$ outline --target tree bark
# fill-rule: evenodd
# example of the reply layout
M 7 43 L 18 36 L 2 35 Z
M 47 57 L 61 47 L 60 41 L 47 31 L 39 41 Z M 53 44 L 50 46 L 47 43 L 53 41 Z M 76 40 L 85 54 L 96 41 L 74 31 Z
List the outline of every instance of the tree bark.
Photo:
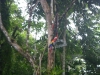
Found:
M 44 11 L 46 18 L 48 29 L 48 46 L 50 45 L 53 33 L 51 25 L 52 25 L 52 21 L 51 18 L 52 20 L 50 7 L 48 4 L 46 0 L 40 0 L 40 2 Z M 54 50 L 50 51 L 48 47 L 48 64 L 47 67 L 49 71 L 53 68 L 54 64 Z
M 66 46 L 64 46 L 63 49 L 63 54 L 62 59 L 63 63 L 62 61 L 62 67 L 63 71 L 62 75 L 65 75 L 65 56 Z M 65 24 L 64 30 L 63 39 L 65 45 L 66 43 L 66 26 Z
M 53 11 L 54 7 L 54 0 L 51 0 L 51 11 L 52 21 L 54 24 L 54 9 Z
M 41 72 L 41 55 L 40 53 L 39 60 L 39 65 L 40 75 L 42 75 Z

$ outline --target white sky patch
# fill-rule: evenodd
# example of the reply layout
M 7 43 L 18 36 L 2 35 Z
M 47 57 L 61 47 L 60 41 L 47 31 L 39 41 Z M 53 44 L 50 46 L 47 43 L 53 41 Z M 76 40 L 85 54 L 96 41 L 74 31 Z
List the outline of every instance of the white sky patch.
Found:
M 73 31 L 74 30 L 77 34 L 78 32 L 78 27 L 76 26 L 75 25 L 72 19 L 73 13 L 68 17 L 68 19 L 70 23 L 69 25 Z
M 70 25 L 72 29 L 75 29 L 76 28 L 74 23 L 69 17 L 69 20 L 71 24 Z
M 27 11 L 27 4 L 26 0 L 15 0 L 15 1 L 19 8 L 21 8 L 22 12 L 22 16 L 26 18 L 24 19 L 28 20 L 29 17 Z M 37 40 L 40 39 L 40 38 L 43 34 L 44 33 L 44 29 L 42 27 L 41 32 L 38 32 L 38 33 L 34 30 L 35 31 L 31 32 L 31 34 L 33 37 L 34 38 Z M 41 21 L 40 19 L 39 22 L 47 23 L 46 22 L 42 17 Z M 38 21 L 36 18 L 35 21 Z M 32 30 L 31 27 L 30 30 Z
M 32 36 L 37 40 L 39 40 L 42 35 L 45 34 L 45 29 L 44 29 L 46 22 L 44 19 L 45 18 L 43 18 L 39 20 L 39 22 L 43 22 L 44 24 L 40 32 L 37 33 L 35 29 L 34 32 L 31 33 Z
M 70 23 L 69 25 L 70 25 L 72 29 L 75 29 L 76 27 L 72 19 L 73 15 L 73 12 L 68 18 L 68 19 Z
M 42 35 L 40 35 L 45 33 L 43 28 L 42 30 L 41 28 L 41 31 L 37 33 L 36 30 L 30 34 L 37 40 L 39 40 Z
M 23 16 L 27 15 L 26 11 L 27 7 L 27 4 L 25 0 L 15 0 L 15 1 L 19 8 L 21 8 L 22 12 L 22 16 Z

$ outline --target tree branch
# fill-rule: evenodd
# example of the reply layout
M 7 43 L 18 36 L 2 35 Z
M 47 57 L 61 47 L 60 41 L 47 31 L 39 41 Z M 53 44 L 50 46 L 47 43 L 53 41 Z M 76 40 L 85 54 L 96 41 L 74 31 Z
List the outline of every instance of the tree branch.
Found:
M 2 23 L 1 16 L 1 12 L 0 14 L 0 28 L 3 33 L 11 46 L 13 46 L 15 49 L 17 51 L 29 61 L 34 68 L 35 68 L 35 64 L 33 60 L 33 59 L 29 53 L 24 51 L 16 42 L 11 40 L 11 38 L 8 34 L 8 33 L 4 27 Z
M 38 4 L 39 2 L 39 0 L 37 0 L 37 1 L 33 7 L 32 5 L 32 9 L 33 11 Z
M 74 4 L 76 0 L 72 0 L 74 1 L 70 3 L 69 7 L 67 7 L 63 14 L 61 16 L 59 20 L 60 20 L 64 17 L 65 17 L 66 14 L 73 5 Z

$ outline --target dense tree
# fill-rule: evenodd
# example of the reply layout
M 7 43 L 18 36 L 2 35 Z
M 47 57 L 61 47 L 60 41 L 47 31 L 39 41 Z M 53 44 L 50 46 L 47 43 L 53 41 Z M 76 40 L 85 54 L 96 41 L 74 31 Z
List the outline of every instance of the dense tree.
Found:
M 1 4 L 0 13 L 1 13 L 0 18 L 0 40 L 1 38 L 0 45 L 0 56 L 1 54 L 2 58 L 0 61 L 1 65 L 2 63 L 1 69 L 0 69 L 3 75 L 10 75 L 12 71 L 17 75 L 18 74 L 23 73 L 23 75 L 27 74 L 27 73 L 31 75 L 32 69 L 34 74 L 38 75 L 39 74 L 43 74 L 43 75 L 48 73 L 50 75 L 55 75 L 53 74 L 60 75 L 63 71 L 63 75 L 69 74 L 72 75 L 85 74 L 87 71 L 87 74 L 93 74 L 98 73 L 99 67 L 99 60 L 100 62 L 99 55 L 99 39 L 100 41 L 99 34 L 100 30 L 98 29 L 100 28 L 99 23 L 99 8 L 98 8 L 100 1 L 98 0 L 50 0 L 39 0 L 41 1 L 35 0 L 29 0 L 27 3 L 28 7 L 27 12 L 29 16 L 29 20 L 24 21 L 25 19 L 21 16 L 21 12 L 17 7 L 16 5 L 11 2 L 13 1 L 0 0 Z M 48 46 L 52 45 L 52 39 L 54 39 L 56 35 L 55 31 L 53 29 L 53 25 L 56 30 L 57 28 L 57 34 L 60 40 L 61 39 L 62 39 L 67 42 L 67 45 L 56 48 L 50 47 Z M 36 35 L 37 34 L 43 29 L 45 25 L 45 33 L 38 41 L 35 38 L 31 37 L 30 31 L 36 31 Z M 76 29 L 72 29 L 70 25 L 70 21 L 69 17 L 73 20 Z M 46 23 L 44 26 L 43 23 L 38 21 L 43 17 L 46 21 Z M 31 66 L 26 62 L 26 58 L 31 65 Z M 63 69 L 64 71 L 61 70 L 62 66 L 63 64 Z M 46 39 L 48 41 L 48 45 L 46 41 Z M 18 55 L 20 53 L 22 56 Z M 12 51 L 12 50 L 16 50 L 17 51 Z M 23 56 L 25 57 L 23 59 L 22 55 Z M 46 61 L 48 58 L 48 62 Z M 23 71 L 19 70 L 23 69 Z M 36 20 L 37 18 L 38 22 Z M 8 42 L 8 43 L 5 42 L 9 41 Z M 18 53 L 15 52 L 18 51 Z M 13 60 L 13 62 L 10 61 Z M 66 51 L 66 56 L 65 54 Z M 5 59 L 7 60 L 2 60 Z M 47 65 L 47 70 L 46 68 Z M 30 71 L 27 70 L 29 69 Z
M 0 65 L 1 63 L 0 70 L 0 74 L 3 75 L 10 75 L 11 73 L 10 69 L 11 70 L 10 68 L 12 67 L 11 57 L 12 55 L 12 48 L 11 47 L 7 42 L 6 38 L 5 38 L 3 33 L 2 33 L 0 29 Z M 1 15 L 3 20 L 2 19 L 4 27 L 8 30 L 8 29 L 10 29 L 9 15 L 9 7 L 8 7 L 10 3 L 11 2 L 7 2 L 6 0 L 0 0 L 0 12 L 3 14 Z M 4 14 L 4 12 L 5 12 L 5 13 Z M 9 25 L 6 25 L 7 24 Z M 1 26 L 1 25 L 0 24 L 0 26 Z M 10 31 L 8 31 L 8 32 L 9 32 Z M 5 46 L 6 46 L 6 47 L 5 48 Z M 8 51 L 8 49 L 9 49 L 9 50 Z

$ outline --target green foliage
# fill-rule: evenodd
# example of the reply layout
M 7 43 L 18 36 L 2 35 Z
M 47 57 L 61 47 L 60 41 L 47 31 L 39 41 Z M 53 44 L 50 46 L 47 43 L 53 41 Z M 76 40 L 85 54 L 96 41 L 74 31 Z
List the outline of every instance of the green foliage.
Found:
M 27 62 L 26 62 L 25 58 L 24 58 L 21 56 L 16 51 L 12 51 L 15 49 L 12 49 L 12 48 L 7 41 L 5 37 L 1 32 L 0 30 L 0 57 L 1 55 L 0 64 L 1 64 L 0 69 L 1 75 L 18 75 L 22 74 L 25 75 L 29 74 L 27 75 L 32 75 L 32 69 L 31 65 Z M 1 6 L 2 6 L 3 9 L 1 11 L 3 24 L 9 33 L 10 35 L 14 35 L 12 37 L 17 40 L 15 41 L 17 42 L 21 45 L 23 46 L 21 47 L 26 46 L 22 44 L 26 43 L 24 41 L 25 39 L 25 34 L 21 35 L 22 33 L 21 34 L 22 30 L 22 23 L 24 22 L 24 18 L 22 17 L 21 16 L 21 11 L 22 10 L 18 9 L 17 4 L 16 6 L 13 2 L 11 5 L 11 9 L 10 6 L 8 7 L 9 2 L 6 4 L 5 2 L 3 3 L 4 0 L 0 1 L 2 4 L 3 5 L 0 5 Z M 22 39 L 23 37 L 24 39 Z M 19 36 L 20 35 L 22 36 Z
M 26 74 L 31 75 L 32 75 L 33 72 L 32 69 L 31 65 L 27 62 L 25 58 L 23 58 L 20 54 L 13 50 L 12 61 L 12 65 L 13 65 L 11 69 L 11 74 L 14 75 L 18 75 L 22 74 L 23 75 L 28 75 Z
M 47 75 L 48 72 L 50 75 L 61 75 L 63 71 L 60 66 L 55 66 L 49 73 L 48 70 L 43 68 L 42 69 L 42 73 L 43 75 Z
M 66 25 L 66 39 L 67 43 L 66 50 L 66 70 L 68 65 L 69 67 L 70 65 L 71 69 L 67 71 L 71 75 L 77 75 L 85 73 L 84 70 L 88 72 L 87 75 L 92 75 L 91 73 L 92 72 L 96 75 L 95 73 L 100 73 L 98 70 L 100 69 L 100 67 L 97 67 L 97 66 L 100 62 L 100 56 L 99 58 L 100 52 L 100 46 L 99 48 L 100 42 L 100 25 L 99 23 L 100 17 L 99 15 L 100 11 L 96 6 L 96 5 L 100 5 L 100 1 L 98 0 L 76 0 L 71 9 L 67 12 L 67 16 L 65 15 L 59 22 L 59 26 L 58 31 L 59 39 L 62 39 L 63 37 L 64 25 Z M 26 31 L 28 23 L 28 20 L 25 20 L 21 15 L 22 11 L 21 13 L 20 7 L 19 9 L 16 4 L 13 3 L 12 0 L 1 0 L 0 3 L 0 11 L 2 14 L 2 19 L 4 27 L 6 28 L 10 35 L 12 35 L 16 29 L 16 33 L 12 36 L 21 47 L 25 50 L 27 49 L 26 46 Z M 20 54 L 15 51 L 11 51 L 14 50 L 7 42 L 6 38 L 4 36 L 0 30 L 0 55 L 2 56 L 0 60 L 0 66 L 1 64 L 0 70 L 2 71 L 2 75 L 32 75 L 32 74 L 34 71 L 31 66 Z M 46 46 L 48 37 L 44 33 L 48 30 L 44 28 L 48 28 L 47 27 L 44 23 L 40 21 L 41 17 L 45 19 L 45 15 L 42 8 L 40 2 L 37 7 L 33 13 L 32 18 L 31 26 L 31 31 L 29 32 L 34 32 L 34 34 L 39 35 L 39 33 L 43 31 L 43 37 L 41 34 L 41 39 L 37 40 L 34 40 L 38 38 L 33 38 L 33 35 L 30 36 L 29 43 L 28 51 L 34 59 L 35 61 L 36 67 L 38 67 L 39 62 L 39 58 L 40 54 L 44 53 L 44 56 L 42 60 L 42 73 L 43 75 L 47 75 L 47 68 L 46 70 L 47 62 L 47 56 L 48 50 L 44 51 Z M 51 75 L 61 75 L 62 73 L 63 72 L 61 67 L 62 63 L 62 54 L 63 50 L 62 48 L 59 48 L 55 49 L 55 64 L 56 65 L 50 72 Z M 56 14 L 56 12 L 61 16 L 65 10 L 73 0 L 56 0 L 57 10 L 57 11 L 53 13 Z M 67 17 L 72 15 L 73 15 L 72 19 L 74 23 L 76 28 L 78 28 L 78 32 L 74 31 L 76 30 L 71 28 L 69 20 Z M 83 59 L 84 59 L 86 63 L 82 63 L 84 62 L 80 60 Z M 50 0 L 46 0 L 49 4 L 50 6 Z M 74 58 L 78 56 L 78 60 Z M 34 3 L 37 1 L 35 0 L 33 3 Z M 82 38 L 77 38 L 80 36 Z M 12 2 L 11 4 L 10 6 L 10 2 Z M 46 50 L 48 48 L 47 46 Z M 89 71 L 91 70 L 91 72 L 90 72 Z M 17 26 L 17 30 L 16 28 Z
M 12 50 L 11 46 L 7 43 L 7 41 L 5 37 L 1 31 L 0 29 L 0 66 L 1 64 L 0 69 L 0 74 L 3 75 L 11 75 L 11 70 L 12 64 L 11 60 Z M 9 9 L 7 0 L 0 0 L 0 12 L 2 17 L 2 21 L 4 26 L 9 33 L 10 26 L 9 15 Z
M 98 63 L 100 59 L 98 58 L 98 54 L 100 54 L 96 52 L 97 50 L 98 45 L 100 45 L 98 42 L 100 39 L 98 36 L 99 36 L 99 32 L 98 29 L 100 28 L 98 20 L 100 19 L 98 17 L 99 13 L 99 9 L 95 6 L 92 5 L 87 7 L 87 5 L 85 6 L 84 4 L 85 9 L 84 10 L 84 12 L 77 12 L 73 13 L 77 15 L 75 16 L 76 15 L 73 16 L 74 20 L 74 23 L 75 21 L 77 28 L 78 26 L 78 32 L 79 30 L 78 36 L 79 34 L 82 38 L 80 41 L 80 45 L 81 45 L 84 57 L 85 60 L 87 60 L 87 62 L 91 62 L 89 63 L 96 65 L 100 63 Z M 90 73 L 89 71 L 88 75 Z M 83 10 L 83 9 L 79 9 L 82 10 Z M 88 67 L 88 69 L 87 72 L 89 69 Z M 86 64 L 88 65 L 90 64 Z M 94 71 L 93 73 L 95 73 Z M 94 9 L 91 9 L 92 8 Z
M 50 75 L 61 75 L 63 71 L 60 66 L 55 66 L 50 73 L 52 74 Z

